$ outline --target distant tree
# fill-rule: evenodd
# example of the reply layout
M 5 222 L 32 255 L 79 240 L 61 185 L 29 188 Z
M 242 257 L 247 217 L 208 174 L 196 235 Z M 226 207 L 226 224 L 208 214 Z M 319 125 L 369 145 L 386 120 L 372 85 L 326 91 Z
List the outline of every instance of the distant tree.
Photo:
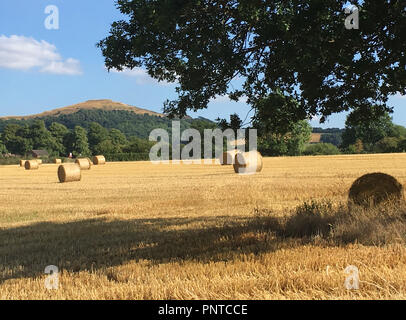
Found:
M 243 122 L 238 115 L 234 113 L 230 115 L 230 121 L 228 122 L 227 120 L 218 118 L 216 120 L 218 127 L 222 130 L 231 129 L 236 133 L 238 129 L 241 129 Z
M 3 132 L 3 141 L 8 151 L 14 154 L 18 154 L 23 155 L 27 154 L 33 147 L 32 140 L 29 138 L 30 134 L 30 129 L 27 125 L 21 126 L 17 124 L 8 124 L 5 128 Z
M 89 124 L 88 140 L 90 148 L 93 153 L 98 153 L 96 152 L 95 151 L 95 147 L 102 142 L 108 139 L 109 139 L 109 134 L 108 130 L 96 122 L 93 122 Z
M 265 155 L 274 156 L 278 156 L 287 155 L 294 156 L 302 154 L 304 150 L 306 145 L 310 139 L 312 129 L 308 121 L 300 121 L 295 124 L 290 125 L 291 131 L 285 134 L 271 133 L 273 132 L 266 133 L 262 130 L 260 130 L 260 135 L 258 138 L 258 147 L 259 151 Z
M 149 152 L 151 148 L 155 143 L 148 140 L 142 139 L 135 137 L 131 137 L 129 140 L 128 144 L 123 148 L 123 152 L 128 153 L 149 153 Z
M 304 151 L 303 152 L 304 155 L 333 155 L 340 154 L 340 150 L 334 145 L 329 143 L 318 143 L 316 144 L 311 144 L 306 146 Z
M 342 143 L 342 134 L 340 133 L 323 133 L 321 136 L 320 142 L 323 143 L 327 143 L 335 145 L 337 147 L 339 147 Z
M 122 151 L 121 147 L 119 145 L 115 145 L 111 140 L 104 140 L 95 146 L 94 149 L 95 154 L 114 154 L 121 153 Z
M 342 147 L 345 148 L 352 144 L 355 144 L 356 140 L 358 139 L 362 140 L 365 151 L 372 151 L 375 144 L 386 136 L 390 136 L 394 131 L 394 126 L 390 116 L 387 112 L 382 113 L 379 108 L 372 106 L 368 114 L 356 112 L 351 113 L 347 118 L 346 123 L 345 130 L 342 137 L 343 140 Z
M 60 156 L 63 155 L 67 155 L 67 151 L 66 149 L 68 145 L 69 139 L 70 131 L 67 127 L 62 124 L 55 122 L 54 122 L 50 125 L 49 130 L 51 134 L 54 139 L 55 144 L 54 145 L 53 150 L 56 154 Z
M 0 134 L 0 154 L 6 154 L 8 152 L 6 147 L 4 143 L 2 138 L 2 134 Z
M 400 125 L 396 125 L 396 123 L 393 127 L 391 133 L 390 131 L 390 135 L 391 137 L 402 138 L 406 138 L 406 128 Z
M 77 126 L 74 129 L 72 139 L 72 152 L 75 157 L 82 156 L 89 156 L 91 153 L 88 142 L 87 134 L 86 130 L 83 127 Z
M 384 138 L 377 142 L 374 148 L 374 151 L 378 153 L 394 153 L 399 151 L 399 143 L 402 141 L 398 138 L 394 137 L 384 137 Z
M 126 136 L 118 129 L 111 129 L 109 133 L 109 138 L 112 142 L 114 145 L 121 146 L 121 147 L 127 144 L 128 142 Z
M 52 152 L 55 147 L 56 142 L 55 141 L 48 129 L 46 128 L 45 123 L 43 120 L 36 120 L 30 125 L 29 136 L 30 140 L 31 138 L 33 149 L 44 149 L 48 151 L 48 152 Z
M 398 144 L 398 151 L 401 152 L 406 152 L 406 138 L 401 140 L 400 140 Z
M 354 145 L 356 153 L 358 153 L 358 154 L 363 152 L 364 150 L 363 141 L 361 139 L 357 139 Z

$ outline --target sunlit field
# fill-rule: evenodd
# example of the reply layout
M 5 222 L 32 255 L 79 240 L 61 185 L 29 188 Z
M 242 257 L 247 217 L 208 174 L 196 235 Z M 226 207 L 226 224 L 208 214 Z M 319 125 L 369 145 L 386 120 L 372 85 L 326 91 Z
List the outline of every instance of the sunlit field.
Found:
M 386 220 L 380 227 L 385 236 L 383 241 L 376 229 L 349 233 L 347 227 L 357 228 L 354 224 L 334 229 L 329 236 L 314 234 L 296 235 L 282 226 L 304 202 L 323 203 L 334 212 L 343 210 L 347 203 L 348 190 L 355 179 L 365 173 L 382 172 L 395 176 L 402 184 L 406 183 L 406 154 L 327 156 L 313 157 L 265 158 L 262 172 L 247 177 L 234 174 L 232 166 L 208 165 L 158 165 L 146 162 L 110 163 L 82 172 L 82 181 L 62 184 L 57 181 L 57 165 L 43 164 L 39 170 L 28 171 L 16 166 L 0 166 L 0 299 L 384 299 L 389 298 L 406 299 L 406 260 L 405 231 L 399 221 Z M 349 264 L 359 268 L 359 290 L 349 290 L 343 285 L 347 276 L 344 270 Z M 55 290 L 46 289 L 44 268 L 52 264 L 59 268 L 59 287 Z

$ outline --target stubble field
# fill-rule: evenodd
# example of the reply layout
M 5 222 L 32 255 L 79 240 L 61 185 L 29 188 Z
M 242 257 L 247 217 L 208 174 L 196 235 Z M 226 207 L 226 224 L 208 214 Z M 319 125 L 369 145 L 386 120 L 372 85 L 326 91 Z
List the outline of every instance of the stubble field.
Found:
M 354 180 L 362 174 L 379 171 L 394 175 L 402 184 L 406 184 L 406 154 L 319 157 L 265 158 L 262 173 L 249 176 L 236 175 L 231 166 L 209 165 L 157 165 L 147 162 L 111 163 L 82 172 L 82 182 L 59 184 L 56 173 L 58 165 L 42 165 L 38 171 L 27 171 L 16 166 L 0 166 L 0 299 L 371 299 L 406 299 L 406 248 L 403 224 L 385 221 L 378 229 L 369 230 L 372 236 L 347 230 L 357 225 L 337 226 L 329 236 L 306 234 L 299 237 L 282 226 L 304 202 L 327 203 L 328 210 L 340 212 L 346 203 L 348 190 Z M 344 287 L 345 267 L 353 265 L 359 269 L 359 290 L 348 290 Z M 48 276 L 43 271 L 50 264 L 59 268 L 59 286 L 57 290 L 45 289 L 44 282 Z M 389 233 L 383 242 L 376 230 Z

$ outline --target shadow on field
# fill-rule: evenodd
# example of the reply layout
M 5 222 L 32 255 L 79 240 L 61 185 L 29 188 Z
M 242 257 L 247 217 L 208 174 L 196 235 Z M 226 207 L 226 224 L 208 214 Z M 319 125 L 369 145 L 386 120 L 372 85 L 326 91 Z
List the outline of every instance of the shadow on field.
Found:
M 102 218 L 63 223 L 40 223 L 26 226 L 0 230 L 0 282 L 8 279 L 44 275 L 45 266 L 55 265 L 61 270 L 76 272 L 87 270 L 96 270 L 120 265 L 130 261 L 147 261 L 152 264 L 193 260 L 203 263 L 222 261 L 232 261 L 245 255 L 276 251 L 282 248 L 290 248 L 306 244 L 335 246 L 355 242 L 366 245 L 383 245 L 393 243 L 406 243 L 406 205 L 397 203 L 369 209 L 349 209 L 343 205 L 335 206 L 328 202 L 310 202 L 299 206 L 286 216 L 277 218 L 271 210 L 254 210 L 254 217 L 235 217 L 225 216 L 182 218 L 168 218 L 117 220 L 109 220 Z
M 8 279 L 44 275 L 44 268 L 49 265 L 55 265 L 61 270 L 76 272 L 84 270 L 95 270 L 106 267 L 120 265 L 130 260 L 148 260 L 152 263 L 163 263 L 171 261 L 198 260 L 202 262 L 231 260 L 237 255 L 243 253 L 257 253 L 274 250 L 276 242 L 269 229 L 266 234 L 260 232 L 263 226 L 247 218 L 223 217 L 197 217 L 193 218 L 138 219 L 123 221 L 109 221 L 103 218 L 64 223 L 40 223 L 27 226 L 5 229 L 0 230 L 0 282 Z

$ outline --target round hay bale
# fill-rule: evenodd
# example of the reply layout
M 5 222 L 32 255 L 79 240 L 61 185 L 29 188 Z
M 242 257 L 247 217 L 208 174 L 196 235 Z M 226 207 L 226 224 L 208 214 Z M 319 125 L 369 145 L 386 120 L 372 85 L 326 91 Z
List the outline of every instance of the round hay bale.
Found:
M 36 159 L 37 162 L 40 166 L 42 163 L 42 159 Z
M 54 159 L 53 162 L 55 164 L 61 164 L 62 162 L 62 160 L 60 159 Z
M 362 176 L 353 183 L 349 191 L 349 205 L 356 205 L 366 207 L 376 206 L 387 201 L 400 201 L 403 197 L 403 186 L 392 176 L 382 173 L 371 173 Z
M 87 158 L 79 158 L 81 159 L 76 159 L 75 163 L 78 164 L 81 170 L 90 170 L 91 168 L 91 163 L 89 159 Z
M 79 165 L 77 164 L 63 164 L 58 167 L 58 177 L 60 182 L 63 183 L 67 182 L 80 181 L 81 179 L 81 169 Z
M 255 151 L 249 151 L 251 152 L 237 153 L 235 156 L 235 158 L 233 166 L 235 172 L 241 174 L 252 174 L 261 171 L 263 167 L 263 163 L 261 154 L 259 152 Z
M 93 157 L 93 164 L 96 165 L 104 165 L 106 162 L 105 157 L 102 155 L 98 155 Z
M 29 160 L 25 161 L 25 162 L 24 166 L 26 170 L 35 170 L 39 169 L 39 162 L 38 164 L 37 160 Z
M 25 164 L 26 160 L 20 160 L 20 167 L 25 167 Z
M 221 165 L 230 165 L 234 164 L 235 159 L 235 155 L 240 152 L 238 150 L 234 149 L 235 150 L 226 151 L 228 152 L 223 152 L 219 159 Z

